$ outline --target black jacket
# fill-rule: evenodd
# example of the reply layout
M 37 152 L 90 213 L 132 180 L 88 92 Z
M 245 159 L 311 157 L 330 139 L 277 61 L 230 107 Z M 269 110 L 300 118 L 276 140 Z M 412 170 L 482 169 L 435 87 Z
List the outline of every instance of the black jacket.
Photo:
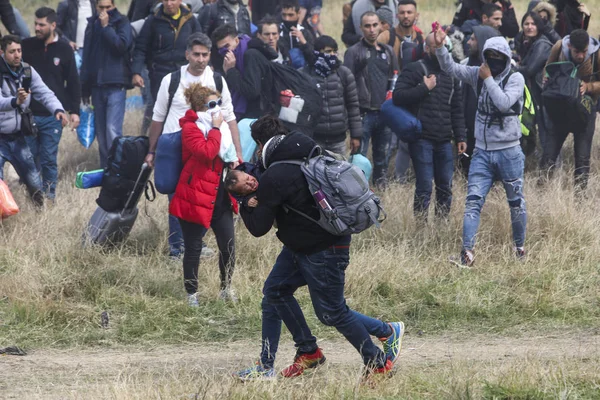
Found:
M 426 56 L 426 59 L 406 65 L 397 81 L 393 96 L 393 103 L 398 106 L 405 107 L 422 121 L 422 138 L 438 142 L 451 140 L 454 135 L 456 142 L 466 141 L 466 136 L 462 98 L 462 92 L 459 80 L 450 76 L 442 71 L 437 61 Z M 426 70 L 429 75 L 436 75 L 437 83 L 433 90 L 429 91 L 423 80 Z
M 304 45 L 300 44 L 295 37 L 291 36 L 291 30 L 287 29 L 283 24 L 280 24 L 280 37 L 278 41 L 278 47 L 282 54 L 289 54 L 292 48 L 298 48 L 302 53 L 306 63 L 305 65 L 310 65 L 313 63 L 314 55 L 313 53 L 314 49 L 314 44 L 315 38 L 312 29 L 304 26 L 302 32 L 306 42 Z
M 263 19 L 267 15 L 275 16 L 279 17 L 281 13 L 281 0 L 253 0 L 251 3 L 252 19 L 252 23 L 257 26 L 261 19 Z
M 521 43 L 519 56 L 521 57 L 519 65 L 515 70 L 524 76 L 527 85 L 531 88 L 534 83 L 537 83 L 541 90 L 542 75 L 553 45 L 546 37 L 545 35 L 540 35 L 534 42 L 528 45 Z
M 144 19 L 153 13 L 154 7 L 161 1 L 157 0 L 132 0 L 128 9 L 127 16 L 131 22 L 134 22 L 141 19 Z
M 78 0 L 63 0 L 58 4 L 57 11 L 57 27 L 61 32 L 64 38 L 72 42 L 76 41 L 77 28 L 78 24 Z M 97 14 L 96 7 L 96 0 L 90 0 L 92 11 L 93 18 Z
M 81 90 L 79 78 L 73 50 L 66 40 L 61 39 L 46 46 L 44 40 L 33 37 L 22 40 L 22 44 L 23 60 L 32 66 L 40 75 L 43 81 L 49 89 L 53 91 L 65 109 L 68 113 L 79 114 L 79 107 L 81 99 Z M 52 115 L 45 106 L 32 99 L 31 110 L 35 116 L 48 116 Z
M 481 0 L 462 0 L 460 7 L 455 14 L 452 24 L 458 27 L 461 27 L 465 21 L 473 19 L 480 21 L 482 21 L 482 4 Z M 502 25 L 500 29 L 502 35 L 510 38 L 514 38 L 519 33 L 520 27 L 516 17 L 515 11 L 513 6 L 509 0 L 499 0 L 502 4 L 503 12 Z
M 341 37 L 342 41 L 348 48 L 359 42 L 362 38 L 362 34 L 356 32 L 351 14 L 350 16 L 346 21 L 343 26 L 342 36 Z
M 13 34 L 18 36 L 19 31 L 13 9 L 11 4 L 9 0 L 0 0 L 0 17 L 9 34 Z
M 176 21 L 164 14 L 162 4 L 156 12 L 147 18 L 139 34 L 136 39 L 132 70 L 134 74 L 141 74 L 145 63 L 150 73 L 157 72 L 161 74 L 167 74 L 188 63 L 185 56 L 188 38 L 192 33 L 200 31 L 200 26 L 187 6 L 181 6 L 181 17 Z
M 258 118 L 267 112 L 271 111 L 271 103 L 269 97 L 272 91 L 272 76 L 269 63 L 279 55 L 274 50 L 259 39 L 253 38 L 248 43 L 248 48 L 244 54 L 244 72 L 243 76 L 237 68 L 230 69 L 225 76 L 229 88 L 238 92 L 247 99 L 247 109 L 244 118 Z
M 358 98 L 358 94 L 355 79 L 351 72 L 348 68 L 341 66 L 325 78 L 315 73 L 314 67 L 307 66 L 302 71 L 312 77 L 320 86 L 323 98 L 323 102 L 322 113 L 318 123 L 314 130 L 314 139 L 319 141 L 335 143 L 345 140 L 347 130 L 350 129 L 351 138 L 362 138 L 362 126 Z
M 201 10 L 198 16 L 198 20 L 202 31 L 210 37 L 216 28 L 226 24 L 230 24 L 235 25 L 239 34 L 244 34 L 251 35 L 251 27 L 250 16 L 247 8 L 241 0 L 238 1 L 239 9 L 236 16 L 234 15 L 232 10 L 225 3 L 226 0 L 218 0 L 214 3 L 205 5 Z
M 261 176 L 260 182 L 257 193 L 258 206 L 254 208 L 241 207 L 241 214 L 247 228 L 253 236 L 259 237 L 268 233 L 275 222 L 277 223 L 277 236 L 282 243 L 293 251 L 305 254 L 310 254 L 322 251 L 340 241 L 348 238 L 333 235 L 322 229 L 319 225 L 292 211 L 286 212 L 283 207 L 284 203 L 316 219 L 320 217 L 314 198 L 309 190 L 306 179 L 301 171 L 300 166 L 288 164 L 279 164 L 268 168 Z M 309 156 L 312 149 L 316 144 L 310 137 L 298 132 L 292 132 L 279 144 L 270 157 L 267 167 L 277 161 L 290 160 L 300 160 Z
M 558 13 L 558 17 L 555 26 L 556 32 L 562 37 L 570 34 L 574 29 L 582 29 L 587 30 L 589 25 L 590 17 L 585 15 L 578 10 L 579 4 L 578 0 L 552 0 L 551 3 L 555 5 Z

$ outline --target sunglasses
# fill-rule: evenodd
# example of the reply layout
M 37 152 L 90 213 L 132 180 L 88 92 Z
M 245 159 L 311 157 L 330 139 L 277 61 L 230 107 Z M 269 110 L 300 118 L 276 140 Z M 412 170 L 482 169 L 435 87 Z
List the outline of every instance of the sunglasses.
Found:
M 208 109 L 212 109 L 218 106 L 221 106 L 222 102 L 221 98 L 217 99 L 219 100 L 212 100 L 205 104 L 203 105 Z

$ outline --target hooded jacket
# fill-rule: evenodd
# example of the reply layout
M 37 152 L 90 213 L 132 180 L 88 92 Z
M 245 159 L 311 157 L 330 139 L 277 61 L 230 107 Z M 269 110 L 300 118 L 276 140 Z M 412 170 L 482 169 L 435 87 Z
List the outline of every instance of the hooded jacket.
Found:
M 591 82 L 592 87 L 590 93 L 595 102 L 600 96 L 600 52 L 596 56 L 596 67 L 594 68 L 592 64 L 593 54 L 600 50 L 600 42 L 596 39 L 590 36 L 588 49 L 588 53 L 584 61 L 578 68 L 577 76 L 585 82 Z M 570 36 L 568 35 L 554 45 L 551 50 L 546 65 L 553 62 L 562 61 L 571 61 L 570 51 L 568 47 L 570 43 Z M 597 74 L 592 76 L 594 69 Z
M 226 4 L 227 0 L 218 0 L 214 3 L 205 5 L 201 10 L 198 16 L 198 20 L 202 31 L 210 38 L 215 29 L 223 25 L 230 24 L 235 26 L 239 34 L 252 35 L 251 26 L 250 15 L 246 6 L 241 0 L 239 0 L 237 4 L 239 6 L 236 16 L 230 7 Z
M 462 0 L 459 5 L 454 17 L 452 24 L 453 25 L 460 27 L 468 20 L 474 19 L 480 21 L 481 23 L 483 11 L 482 10 L 483 4 L 481 0 Z M 503 12 L 502 25 L 500 28 L 502 35 L 507 37 L 514 38 L 519 33 L 519 27 L 514 8 L 509 0 L 499 0 L 502 5 Z
M 277 225 L 277 236 L 284 245 L 296 253 L 311 254 L 324 250 L 342 240 L 348 241 L 348 237 L 335 236 L 322 229 L 319 225 L 292 211 L 286 212 L 283 206 L 288 205 L 306 214 L 315 219 L 319 219 L 319 211 L 299 165 L 285 164 L 272 165 L 277 161 L 292 160 L 301 160 L 307 158 L 316 144 L 310 137 L 298 132 L 291 132 L 274 148 L 269 150 L 267 145 L 263 150 L 264 163 L 267 168 L 261 177 L 257 193 L 258 206 L 254 208 L 243 207 L 241 211 L 242 217 L 247 228 L 253 236 L 258 237 L 268 234 L 275 221 Z
M 323 141 L 329 143 L 333 143 L 344 141 L 346 137 L 346 131 L 350 128 L 350 137 L 360 139 L 362 136 L 362 126 L 360 115 L 358 96 L 355 78 L 349 69 L 343 66 L 333 71 L 325 78 L 316 73 L 314 67 L 307 66 L 302 71 L 312 77 L 320 86 L 323 99 L 322 113 L 314 130 L 314 134 L 315 140 Z
M 406 107 L 414 115 L 418 117 L 422 124 L 422 135 L 423 139 L 439 142 L 449 141 L 454 137 L 457 143 L 466 141 L 462 95 L 462 91 L 459 80 L 450 76 L 441 69 L 437 60 L 427 57 L 425 59 L 408 65 L 402 72 L 397 81 L 393 96 L 393 103 L 398 106 Z M 429 91 L 423 80 L 426 70 L 427 74 L 436 75 L 437 83 L 433 90 Z
M 64 108 L 51 90 L 45 85 L 37 71 L 31 66 L 32 79 L 30 88 L 31 94 L 21 106 L 18 106 L 16 102 L 16 92 L 19 87 L 22 87 L 23 73 L 23 69 L 16 73 L 8 67 L 3 57 L 0 57 L 1 94 L 0 101 L 0 135 L 5 134 L 11 134 L 19 132 L 21 128 L 21 116 L 16 107 L 24 109 L 30 106 L 32 97 L 43 105 L 51 114 L 55 115 L 59 112 L 63 112 Z
M 180 120 L 180 125 L 182 129 L 182 160 L 184 165 L 172 200 L 169 207 L 169 213 L 177 218 L 209 228 L 219 193 L 222 201 L 231 203 L 227 204 L 237 212 L 237 202 L 231 202 L 230 197 L 224 193 L 221 177 L 223 171 L 224 163 L 218 156 L 221 142 L 221 132 L 214 128 L 209 131 L 206 138 L 196 123 L 198 116 L 194 110 L 188 110 Z
M 480 56 L 483 61 L 483 54 L 488 49 L 498 51 L 506 56 L 506 65 L 504 71 L 496 77 L 489 77 L 483 81 L 481 93 L 478 97 L 478 107 L 475 122 L 475 134 L 476 142 L 475 147 L 487 151 L 501 150 L 520 145 L 521 127 L 518 115 L 496 117 L 500 113 L 512 113 L 513 106 L 518 102 L 521 110 L 523 105 L 524 78 L 520 73 L 516 72 L 510 75 L 505 86 L 501 88 L 504 78 L 510 74 L 511 60 L 512 53 L 507 41 L 502 37 L 494 37 L 487 40 L 484 45 L 483 52 Z M 446 49 L 443 45 L 436 53 L 442 69 L 448 74 L 456 77 L 476 90 L 479 78 L 479 67 L 462 65 L 454 62 Z
M 377 2 L 374 0 L 356 0 L 352 7 L 351 19 L 354 27 L 355 32 L 362 37 L 362 32 L 360 23 L 360 19 L 362 15 L 366 12 L 370 11 L 375 12 L 379 7 L 384 5 L 388 6 L 392 10 L 398 11 L 398 4 L 397 0 L 385 0 L 385 4 Z M 398 23 L 397 15 L 394 14 L 394 20 L 392 25 L 396 26 Z
M 531 11 L 538 13 L 538 14 L 543 11 L 547 12 L 549 16 L 548 20 L 545 25 L 543 33 L 549 41 L 553 44 L 562 39 L 562 37 L 558 34 L 554 28 L 554 24 L 557 16 L 557 12 L 555 6 L 545 1 L 538 1 L 532 9 Z
M 180 18 L 176 21 L 163 13 L 162 4 L 153 15 L 147 18 L 139 34 L 136 39 L 132 70 L 133 74 L 141 74 L 145 64 L 150 73 L 157 73 L 161 77 L 188 63 L 185 56 L 188 37 L 193 33 L 200 31 L 200 26 L 187 6 L 180 6 L 181 14 Z

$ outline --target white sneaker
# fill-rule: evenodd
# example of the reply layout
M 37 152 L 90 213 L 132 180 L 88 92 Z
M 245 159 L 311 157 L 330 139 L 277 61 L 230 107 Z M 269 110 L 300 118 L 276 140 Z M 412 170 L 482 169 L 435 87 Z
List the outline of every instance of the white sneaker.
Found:
M 234 303 L 238 302 L 238 298 L 234 290 L 230 288 L 226 288 L 219 291 L 219 299 L 223 301 L 230 301 Z
M 193 293 L 195 294 L 188 294 L 187 297 L 188 301 L 188 305 L 195 308 L 199 307 L 199 305 L 197 297 L 197 293 Z
M 202 259 L 211 258 L 215 256 L 216 255 L 216 251 L 209 247 L 203 245 L 200 257 Z

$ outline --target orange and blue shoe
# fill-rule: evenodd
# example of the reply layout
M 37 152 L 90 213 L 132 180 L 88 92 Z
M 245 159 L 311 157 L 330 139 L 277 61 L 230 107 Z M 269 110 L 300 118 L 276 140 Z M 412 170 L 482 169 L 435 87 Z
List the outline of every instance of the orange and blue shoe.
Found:
M 404 322 L 392 322 L 388 323 L 392 331 L 391 335 L 384 338 L 380 338 L 383 344 L 383 349 L 388 361 L 391 361 L 392 365 L 394 365 L 399 357 L 402 345 L 402 341 L 405 330 Z
M 281 371 L 281 375 L 286 378 L 290 378 L 299 376 L 303 374 L 307 369 L 312 369 L 317 367 L 323 364 L 326 360 L 326 358 L 319 347 L 315 352 L 311 353 L 297 353 L 292 364 L 283 370 Z

